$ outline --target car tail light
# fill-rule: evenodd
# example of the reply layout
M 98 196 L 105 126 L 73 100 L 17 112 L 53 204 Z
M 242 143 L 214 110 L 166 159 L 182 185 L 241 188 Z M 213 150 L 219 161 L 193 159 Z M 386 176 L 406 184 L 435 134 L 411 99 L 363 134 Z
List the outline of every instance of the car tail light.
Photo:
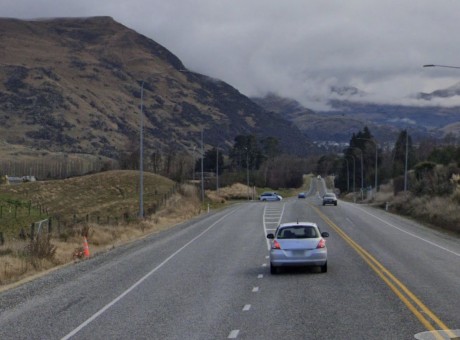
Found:
M 317 247 L 317 249 L 324 248 L 326 247 L 326 243 L 325 239 L 321 239 L 318 244 Z
M 272 249 L 281 249 L 281 247 L 278 241 L 276 240 L 274 240 L 273 243 Z

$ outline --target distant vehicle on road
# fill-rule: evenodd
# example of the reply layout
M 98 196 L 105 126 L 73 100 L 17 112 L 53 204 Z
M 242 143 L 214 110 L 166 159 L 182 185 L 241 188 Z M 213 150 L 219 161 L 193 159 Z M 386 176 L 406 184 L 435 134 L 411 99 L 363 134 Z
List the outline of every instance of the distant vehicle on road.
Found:
M 282 200 L 282 196 L 279 195 L 275 192 L 264 192 L 259 196 L 259 200 L 262 201 L 278 201 Z
M 323 206 L 325 206 L 327 204 L 332 204 L 336 206 L 337 206 L 337 198 L 335 194 L 333 193 L 326 193 L 323 197 Z
M 279 225 L 274 234 L 270 232 L 266 237 L 271 240 L 270 259 L 270 270 L 271 274 L 277 274 L 280 267 L 291 266 L 319 266 L 322 273 L 327 272 L 327 251 L 325 238 L 329 236 L 329 233 L 320 231 L 316 224 L 311 222 L 292 222 Z
M 305 199 L 306 198 L 306 194 L 303 192 L 302 192 L 298 194 L 298 198 L 301 199 Z

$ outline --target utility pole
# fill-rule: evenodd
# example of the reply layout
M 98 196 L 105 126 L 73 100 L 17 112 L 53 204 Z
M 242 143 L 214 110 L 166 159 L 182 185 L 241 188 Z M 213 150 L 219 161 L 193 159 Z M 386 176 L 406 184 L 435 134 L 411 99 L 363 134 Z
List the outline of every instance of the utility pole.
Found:
M 407 185 L 408 161 L 408 131 L 406 128 L 406 142 L 405 159 L 405 163 L 404 180 L 404 192 L 408 191 L 407 190 Z
M 143 93 L 144 81 L 142 81 L 141 88 L 141 97 L 140 118 L 140 182 L 139 187 L 140 185 L 139 196 L 140 194 L 139 201 L 139 218 L 142 219 L 144 218 L 143 201 Z
M 246 149 L 246 159 L 247 175 L 247 179 L 248 201 L 250 198 L 250 194 L 249 189 L 250 191 L 249 184 L 249 151 L 247 147 Z
M 204 157 L 203 138 L 203 129 L 201 129 L 201 201 L 204 202 L 204 172 L 203 174 L 204 162 L 203 157 Z
M 216 147 L 216 193 L 218 193 L 219 189 L 219 158 L 218 147 Z

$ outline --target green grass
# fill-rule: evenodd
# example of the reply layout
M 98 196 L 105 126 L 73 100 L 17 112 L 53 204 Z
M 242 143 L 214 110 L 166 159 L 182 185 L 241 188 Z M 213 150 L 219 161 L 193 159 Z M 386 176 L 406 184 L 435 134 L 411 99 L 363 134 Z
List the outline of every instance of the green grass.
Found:
M 40 209 L 32 205 L 30 201 L 19 200 L 5 195 L 0 195 L 0 231 L 9 236 L 18 236 L 19 231 L 23 226 L 26 231 L 31 224 L 31 223 L 47 218 L 46 214 L 41 213 Z

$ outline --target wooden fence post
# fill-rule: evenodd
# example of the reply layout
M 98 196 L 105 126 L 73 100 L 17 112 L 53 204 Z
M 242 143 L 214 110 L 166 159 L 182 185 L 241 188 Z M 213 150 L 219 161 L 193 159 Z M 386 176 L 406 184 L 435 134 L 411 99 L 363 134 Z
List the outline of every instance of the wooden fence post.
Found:
M 34 223 L 31 223 L 31 227 L 29 228 L 31 228 L 30 237 L 31 240 L 34 240 L 34 235 L 35 229 L 34 231 L 35 227 L 34 229 Z

